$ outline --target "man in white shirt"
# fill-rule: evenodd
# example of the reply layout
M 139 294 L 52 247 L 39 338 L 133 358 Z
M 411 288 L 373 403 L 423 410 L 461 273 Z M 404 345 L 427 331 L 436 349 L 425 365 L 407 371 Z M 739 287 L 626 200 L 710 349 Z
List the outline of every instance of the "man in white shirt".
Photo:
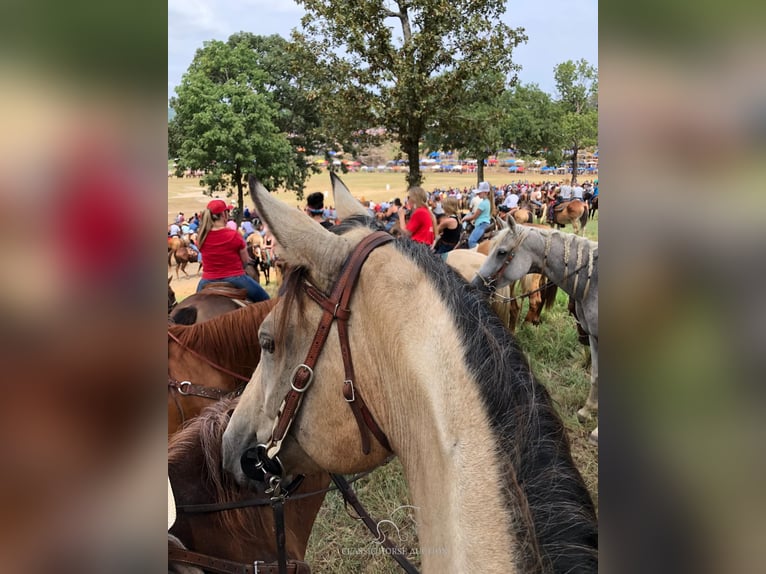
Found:
M 560 188 L 559 199 L 560 197 L 560 202 L 572 200 L 572 187 L 564 183 Z
M 572 197 L 575 199 L 583 200 L 584 188 L 578 184 L 573 188 L 572 189 Z
M 519 197 L 516 193 L 515 190 L 511 190 L 505 198 L 503 204 L 508 210 L 518 207 Z

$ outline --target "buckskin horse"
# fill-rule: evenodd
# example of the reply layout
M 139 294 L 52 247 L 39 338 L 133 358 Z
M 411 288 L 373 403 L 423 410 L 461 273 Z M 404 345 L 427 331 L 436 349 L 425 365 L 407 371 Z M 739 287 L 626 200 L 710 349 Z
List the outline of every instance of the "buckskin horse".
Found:
M 374 231 L 374 222 L 335 175 L 331 174 L 336 208 L 343 222 L 335 235 L 271 195 L 253 176 L 248 183 L 258 211 L 275 235 L 291 271 L 285 279 L 283 296 L 261 326 L 259 337 L 264 353 L 232 416 L 223 438 L 223 465 L 242 483 L 248 479 L 241 458 L 248 453 L 261 461 L 272 478 L 318 467 L 337 473 L 358 472 L 380 466 L 393 452 L 401 461 L 415 510 L 424 574 L 447 572 L 596 572 L 598 560 L 598 528 L 593 502 L 573 461 L 565 429 L 545 388 L 537 382 L 520 347 L 480 296 L 423 245 Z M 381 300 L 406 301 L 406 306 L 395 314 Z
M 541 221 L 546 221 L 548 213 L 548 209 L 554 208 L 554 224 L 550 226 L 556 225 L 561 229 L 567 224 L 571 224 L 575 234 L 582 235 L 585 227 L 588 221 L 588 206 L 584 201 L 577 199 L 573 199 L 551 207 L 547 206 Z
M 187 565 L 206 567 L 211 571 L 246 572 L 255 565 L 258 572 L 277 572 L 278 551 L 274 531 L 276 526 L 269 495 L 264 493 L 262 484 L 255 492 L 255 483 L 245 486 L 237 485 L 221 467 L 221 438 L 237 399 L 226 399 L 208 408 L 170 439 L 168 449 L 168 471 L 175 500 L 176 518 L 168 537 L 169 572 L 203 572 L 198 568 L 191 569 Z M 290 573 L 309 574 L 309 566 L 303 561 L 313 525 L 323 501 L 331 478 L 322 472 L 307 475 L 284 504 L 285 555 Z M 228 571 L 215 569 L 210 566 L 229 567 Z M 227 510 L 213 510 L 227 506 L 235 507 Z M 195 504 L 209 507 L 194 509 Z
M 214 401 L 237 394 L 246 384 L 260 360 L 261 350 L 258 340 L 258 330 L 263 320 L 276 304 L 276 298 L 250 305 L 194 325 L 168 325 L 168 435 L 172 435 L 188 420 L 195 417 Z
M 575 300 L 575 311 L 578 322 L 588 336 L 591 354 L 591 387 L 585 406 L 578 411 L 578 417 L 588 421 L 598 409 L 598 243 L 573 234 L 518 225 L 511 220 L 505 229 L 499 233 L 492 243 L 492 248 L 486 261 L 473 281 L 473 285 L 481 289 L 499 288 L 527 274 L 530 270 L 541 272 Z M 591 442 L 598 443 L 598 428 L 591 435 Z

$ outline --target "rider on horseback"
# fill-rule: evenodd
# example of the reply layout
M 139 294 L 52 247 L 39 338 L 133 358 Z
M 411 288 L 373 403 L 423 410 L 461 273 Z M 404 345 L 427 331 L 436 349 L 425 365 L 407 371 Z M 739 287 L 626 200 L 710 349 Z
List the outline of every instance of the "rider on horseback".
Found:
M 468 248 L 471 249 L 476 246 L 490 222 L 491 214 L 491 205 L 488 197 L 490 190 L 489 182 L 484 181 L 479 184 L 477 191 L 477 196 L 481 199 L 473 212 L 469 215 L 463 218 L 463 222 L 473 221 L 474 225 L 474 229 L 468 240 Z
M 227 206 L 223 200 L 216 199 L 209 202 L 203 214 L 199 234 L 199 247 L 204 257 L 205 264 L 202 277 L 197 288 L 198 293 L 207 284 L 213 282 L 227 282 L 239 288 L 246 289 L 248 299 L 255 302 L 269 299 L 269 295 L 256 281 L 244 272 L 243 266 L 248 263 L 249 258 L 244 240 L 236 229 L 232 230 L 226 227 L 229 212 L 232 206 Z

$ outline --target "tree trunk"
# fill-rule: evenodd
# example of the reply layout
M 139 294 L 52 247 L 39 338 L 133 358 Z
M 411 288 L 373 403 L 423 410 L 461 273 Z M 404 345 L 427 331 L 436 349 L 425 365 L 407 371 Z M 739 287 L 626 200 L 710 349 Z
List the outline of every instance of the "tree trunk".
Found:
M 409 163 L 409 168 L 407 176 L 407 181 L 408 187 L 420 186 L 422 182 L 422 173 L 420 172 L 419 161 L 419 145 L 417 140 L 415 140 L 414 145 L 410 139 L 401 145 L 402 150 L 407 156 Z
M 477 187 L 479 182 L 485 181 L 484 174 L 484 162 L 485 158 L 479 157 L 477 160 Z
M 571 185 L 575 185 L 577 182 L 577 162 L 579 147 L 574 145 L 573 149 L 572 160 L 572 170 Z
M 238 229 L 241 224 L 243 217 L 244 206 L 242 177 L 238 166 L 234 171 L 234 178 L 236 182 L 237 188 L 237 214 L 235 219 Z

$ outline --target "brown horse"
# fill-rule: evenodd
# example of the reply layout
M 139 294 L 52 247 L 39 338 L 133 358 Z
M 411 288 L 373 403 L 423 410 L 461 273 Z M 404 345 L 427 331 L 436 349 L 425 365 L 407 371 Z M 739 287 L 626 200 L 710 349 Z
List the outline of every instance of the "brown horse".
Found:
M 282 254 L 293 272 L 286 278 L 283 297 L 261 327 L 260 340 L 275 343 L 262 359 L 231 418 L 223 438 L 223 465 L 240 481 L 247 480 L 241 458 L 260 443 L 258 459 L 272 466 L 278 456 L 287 474 L 318 466 L 334 473 L 360 472 L 382 465 L 393 453 L 401 461 L 415 513 L 424 574 L 447 572 L 518 573 L 596 572 L 598 565 L 598 528 L 593 502 L 571 456 L 566 430 L 546 389 L 534 377 L 522 350 L 475 290 L 470 289 L 455 273 L 445 273 L 442 261 L 417 242 L 392 240 L 369 227 L 370 218 L 334 174 L 334 203 L 343 222 L 336 236 L 274 197 L 252 177 L 249 188 L 258 211 L 283 248 Z M 406 301 L 406 307 L 394 314 L 381 300 Z M 290 412 L 280 408 L 287 397 Z
M 568 224 L 572 225 L 574 233 L 581 236 L 588 221 L 588 205 L 584 201 L 577 199 L 573 199 L 555 206 L 554 215 L 554 224 L 561 228 Z M 546 208 L 545 217 L 548 214 Z
M 176 277 L 179 278 L 179 269 L 188 277 L 189 275 L 186 271 L 187 264 L 197 262 L 199 263 L 197 273 L 198 275 L 202 269 L 202 262 L 198 260 L 198 254 L 195 250 L 188 246 L 181 246 L 173 253 L 176 263 Z
M 167 241 L 168 251 L 168 266 L 171 267 L 171 259 L 177 250 L 185 245 L 183 239 L 173 236 L 175 237 L 168 237 Z
M 170 311 L 168 319 L 170 323 L 181 325 L 190 325 L 206 321 L 219 315 L 239 309 L 249 304 L 245 289 L 237 289 L 226 283 L 210 283 L 200 291 L 185 298 Z
M 254 491 L 252 483 L 246 487 L 237 485 L 229 475 L 222 470 L 221 455 L 222 435 L 237 401 L 230 399 L 221 401 L 208 408 L 170 439 L 168 449 L 168 470 L 176 505 L 176 519 L 168 537 L 169 547 L 184 547 L 195 552 L 220 559 L 241 563 L 243 573 L 257 560 L 268 563 L 258 565 L 259 571 L 276 571 L 276 563 L 278 557 L 274 533 L 275 523 L 268 495 Z M 285 547 L 288 564 L 303 560 L 313 525 L 325 496 L 324 492 L 302 498 L 298 495 L 321 491 L 329 485 L 329 475 L 325 473 L 308 474 L 293 495 L 295 499 L 288 498 L 284 505 Z M 218 512 L 194 513 L 185 510 L 183 506 L 197 504 L 223 504 L 238 501 L 259 499 L 262 504 Z M 202 572 L 202 570 L 185 568 L 169 561 L 169 572 Z M 308 572 L 308 565 L 299 562 L 300 572 Z
M 194 325 L 177 325 L 168 327 L 168 434 L 171 435 L 179 429 L 185 421 L 197 416 L 203 408 L 210 405 L 212 401 L 242 389 L 258 364 L 261 356 L 261 349 L 258 338 L 258 330 L 265 317 L 276 304 L 277 298 L 250 305 Z M 204 386 L 201 395 L 194 393 Z

